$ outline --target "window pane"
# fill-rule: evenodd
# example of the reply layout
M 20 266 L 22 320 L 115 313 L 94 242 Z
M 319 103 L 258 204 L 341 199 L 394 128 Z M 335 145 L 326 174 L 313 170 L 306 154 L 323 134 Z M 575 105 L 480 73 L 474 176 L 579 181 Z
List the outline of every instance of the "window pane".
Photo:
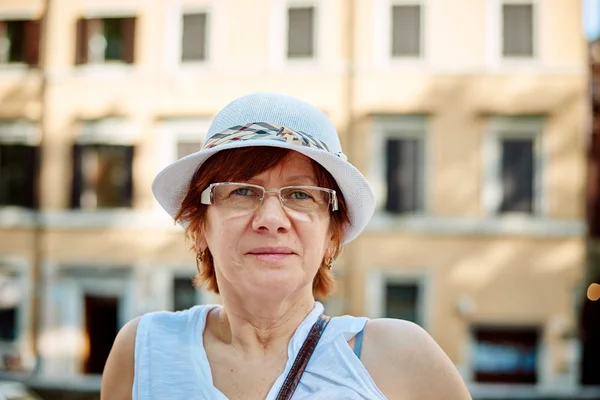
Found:
M 308 7 L 306 8 L 290 8 L 288 11 L 288 57 L 291 58 L 312 57 L 314 54 L 314 7 Z
M 422 142 L 418 139 L 403 139 L 393 138 L 386 141 L 387 163 L 386 167 L 387 189 L 386 210 L 395 213 L 422 211 L 421 197 L 419 192 L 421 187 L 422 149 Z
M 407 320 L 419 324 L 423 321 L 419 321 L 418 308 L 419 287 L 413 283 L 404 284 L 394 283 L 389 283 L 386 285 L 385 308 L 385 318 L 394 318 Z
M 503 7 L 503 56 L 520 56 L 531 57 L 533 54 L 533 6 L 530 4 L 505 4 Z
M 173 284 L 173 305 L 174 311 L 179 311 L 191 308 L 197 304 L 196 302 L 197 294 L 196 289 L 193 287 L 191 278 L 175 278 Z
M 103 20 L 103 32 L 106 43 L 105 53 L 104 55 L 105 60 L 124 60 L 124 40 L 122 18 L 107 18 Z
M 182 61 L 198 60 L 196 61 L 206 60 L 206 49 L 207 13 L 201 13 L 199 14 L 187 14 L 183 16 L 182 56 Z
M 17 315 L 16 308 L 4 308 L 0 310 L 0 340 L 4 340 L 11 341 L 16 339 L 16 321 Z
M 133 146 L 101 145 L 86 145 L 80 147 L 80 157 L 75 157 L 75 174 L 80 176 L 80 180 L 74 179 L 74 182 L 80 182 L 73 190 L 79 190 L 75 197 L 75 207 L 86 209 L 125 207 L 131 207 L 132 199 L 132 172 Z
M 177 158 L 179 159 L 186 156 L 194 153 L 200 150 L 202 144 L 201 142 L 183 141 L 179 141 L 177 144 Z
M 36 161 L 36 148 L 32 146 L 20 145 L 0 145 L 0 206 L 6 206 L 8 205 L 32 208 L 36 207 L 35 191 Z
M 421 7 L 418 5 L 397 5 L 392 7 L 392 56 L 419 56 L 421 52 Z
M 502 155 L 501 164 L 502 176 L 502 201 L 500 207 L 500 212 L 518 212 L 533 213 L 534 205 L 534 147 L 533 140 L 529 139 L 506 139 L 502 141 Z
M 474 365 L 476 381 L 480 382 L 501 383 L 537 383 L 537 350 L 539 335 L 535 329 L 526 328 L 522 329 L 512 328 L 493 328 L 476 328 L 474 334 L 476 342 L 474 349 Z
M 6 21 L 6 36 L 8 40 L 9 45 L 8 54 L 8 62 L 24 62 L 24 47 L 25 21 Z

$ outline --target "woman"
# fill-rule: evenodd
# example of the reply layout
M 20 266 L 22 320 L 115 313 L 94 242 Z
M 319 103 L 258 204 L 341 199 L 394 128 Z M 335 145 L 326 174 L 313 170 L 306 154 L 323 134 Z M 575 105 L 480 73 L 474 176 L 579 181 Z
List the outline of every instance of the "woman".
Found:
M 152 190 L 160 203 L 186 231 L 197 252 L 198 272 L 195 282 L 221 294 L 223 306 L 201 305 L 180 313 L 154 312 L 128 322 L 119 332 L 104 370 L 101 399 L 265 399 L 283 398 L 388 399 L 470 399 L 468 392 L 452 362 L 421 327 L 403 320 L 321 316 L 324 307 L 314 298 L 326 298 L 333 288 L 332 264 L 342 245 L 351 241 L 361 232 L 372 215 L 376 203 L 368 182 L 345 158 L 334 127 L 319 109 L 291 97 L 259 92 L 239 99 L 227 106 L 215 117 L 202 150 L 171 164 L 156 177 Z

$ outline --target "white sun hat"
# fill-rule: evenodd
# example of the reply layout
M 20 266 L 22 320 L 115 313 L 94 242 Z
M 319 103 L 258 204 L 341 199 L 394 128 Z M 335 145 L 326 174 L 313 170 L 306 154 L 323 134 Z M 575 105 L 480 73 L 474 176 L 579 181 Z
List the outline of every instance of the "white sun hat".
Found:
M 218 152 L 229 149 L 254 146 L 261 146 L 285 148 L 298 152 L 314 160 L 327 170 L 337 182 L 347 206 L 350 223 L 344 230 L 342 244 L 346 244 L 356 238 L 366 226 L 373 214 L 375 207 L 375 198 L 371 187 L 363 175 L 349 162 L 342 151 L 338 135 L 335 128 L 324 113 L 314 106 L 290 96 L 273 93 L 259 92 L 242 97 L 230 103 L 217 114 L 210 127 L 201 150 L 182 158 L 163 169 L 156 177 L 152 185 L 153 193 L 160 204 L 172 218 L 176 215 L 188 190 L 192 177 L 208 158 Z

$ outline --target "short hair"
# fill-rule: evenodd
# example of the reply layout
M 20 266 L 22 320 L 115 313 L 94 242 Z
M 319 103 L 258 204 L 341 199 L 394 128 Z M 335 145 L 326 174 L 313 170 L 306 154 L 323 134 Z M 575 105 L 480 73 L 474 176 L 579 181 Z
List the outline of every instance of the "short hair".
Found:
M 201 194 L 211 183 L 222 182 L 242 182 L 247 181 L 253 177 L 278 165 L 295 152 L 289 149 L 273 147 L 246 147 L 221 151 L 212 156 L 196 171 L 191 180 L 189 188 L 174 219 L 178 223 L 187 223 L 186 236 L 196 244 L 197 235 L 205 228 L 207 205 L 201 204 Z M 338 210 L 331 213 L 329 230 L 335 248 L 330 257 L 334 259 L 341 253 L 344 228 L 350 223 L 347 208 L 341 191 L 335 180 L 327 170 L 314 160 L 310 159 L 316 177 L 317 185 L 335 190 L 338 198 Z M 207 247 L 202 260 L 202 268 L 198 267 L 198 272 L 193 281 L 196 288 L 204 286 L 210 291 L 218 294 L 219 290 L 214 267 L 214 261 L 209 249 Z M 328 265 L 328 261 L 324 258 L 313 281 L 313 295 L 317 298 L 324 300 L 335 290 L 335 281 L 334 276 Z

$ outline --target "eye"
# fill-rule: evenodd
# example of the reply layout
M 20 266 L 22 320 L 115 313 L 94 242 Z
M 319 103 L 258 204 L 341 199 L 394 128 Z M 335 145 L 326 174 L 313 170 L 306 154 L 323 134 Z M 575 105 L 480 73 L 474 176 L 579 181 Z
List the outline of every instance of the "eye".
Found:
M 292 199 L 293 200 L 306 200 L 313 199 L 313 197 L 308 193 L 304 191 L 302 191 L 296 190 L 289 194 L 288 198 Z
M 238 188 L 232 191 L 231 195 L 236 196 L 241 196 L 245 197 L 252 196 L 258 196 L 258 195 L 255 190 L 255 189 L 247 187 L 241 187 L 243 188 Z

